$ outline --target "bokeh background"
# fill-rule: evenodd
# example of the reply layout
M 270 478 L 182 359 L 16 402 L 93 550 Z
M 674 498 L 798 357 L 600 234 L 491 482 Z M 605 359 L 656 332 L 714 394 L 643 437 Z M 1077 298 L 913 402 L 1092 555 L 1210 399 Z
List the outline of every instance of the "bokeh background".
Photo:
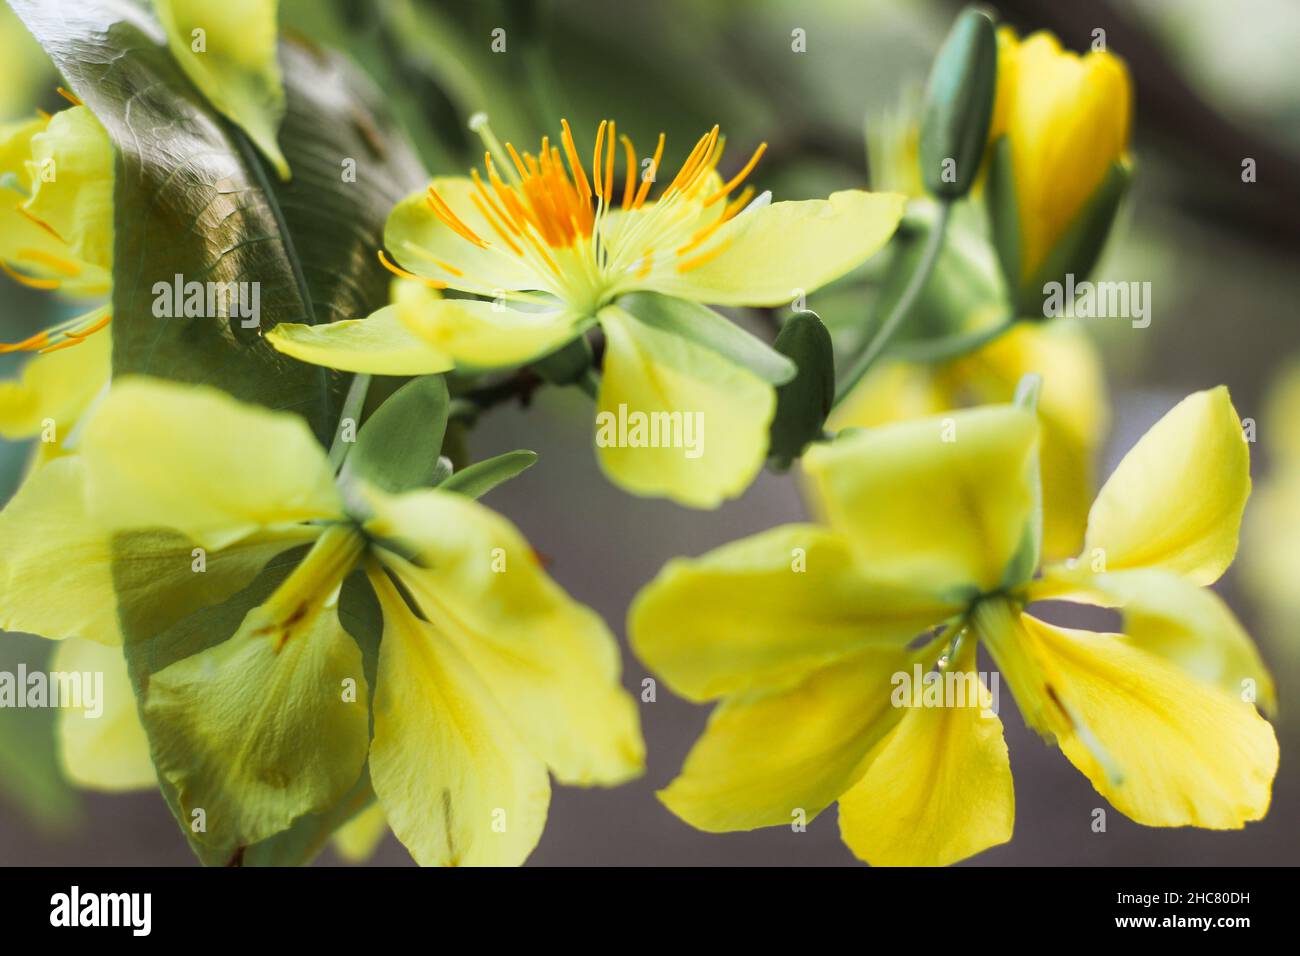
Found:
M 532 2 L 403 0 L 282 0 L 282 23 L 324 43 L 349 49 L 382 85 L 433 172 L 466 172 L 478 147 L 465 125 L 470 114 L 486 109 L 501 138 L 532 143 L 566 116 L 583 139 L 607 115 L 645 146 L 663 129 L 672 163 L 716 121 L 741 154 L 763 139 L 771 146 L 753 181 L 780 199 L 810 198 L 870 182 L 864 133 L 920 86 L 957 5 L 936 0 L 669 0 Z M 1252 466 L 1257 485 L 1280 480 L 1270 465 L 1267 392 L 1286 363 L 1300 358 L 1297 255 L 1300 243 L 1300 9 L 1293 0 L 1071 0 L 1009 0 L 991 5 L 1021 31 L 1050 28 L 1073 50 L 1087 50 L 1096 28 L 1128 63 L 1136 85 L 1135 155 L 1139 170 L 1132 202 L 1099 277 L 1152 282 L 1151 327 L 1133 330 L 1127 321 L 1096 320 L 1087 327 L 1102 351 L 1111 395 L 1112 428 L 1100 468 L 1104 476 L 1145 429 L 1187 392 L 1225 382 L 1242 416 L 1260 423 Z M 599 474 L 592 451 L 590 402 L 571 390 L 542 392 L 529 409 L 501 408 L 486 416 L 471 440 L 475 458 L 525 446 L 542 453 L 540 464 L 487 499 L 523 529 L 565 588 L 600 612 L 619 635 L 631 597 L 672 555 L 691 555 L 806 513 L 793 477 L 764 474 L 744 497 L 711 513 L 621 494 Z M 1003 716 L 1017 790 L 1015 839 L 964 864 L 1294 864 L 1300 861 L 1300 723 L 1300 647 L 1296 606 L 1260 595 L 1241 560 L 1218 587 L 1258 640 L 1279 682 L 1281 759 L 1270 817 L 1237 833 L 1147 829 L 1108 810 L 1106 833 L 1092 832 L 1093 809 L 1107 805 L 1061 755 L 1026 729 L 1005 692 Z M 653 796 L 679 768 L 708 714 L 659 688 L 656 702 L 641 705 L 650 761 L 644 779 L 614 791 L 556 788 L 548 826 L 532 865 L 843 865 L 855 862 L 840 842 L 833 808 L 800 833 L 784 828 L 730 835 L 699 834 L 670 815 Z M 111 795 L 74 791 L 60 777 L 50 712 L 0 710 L 0 864 L 191 864 L 192 857 L 157 793 Z M 0 13 L 0 121 L 58 107 L 55 76 L 7 8 Z M 0 278 L 0 341 L 20 338 L 58 318 L 59 302 Z M 873 288 L 856 274 L 808 302 L 844 337 L 868 316 Z M 37 637 L 2 635 L 0 669 L 43 666 L 49 646 Z M 0 502 L 16 488 L 28 449 L 0 442 Z M 1296 564 L 1300 548 L 1246 539 L 1242 551 Z M 378 864 L 409 865 L 405 850 L 389 836 L 373 859 Z M 625 682 L 637 693 L 647 670 L 626 653 Z M 1241 162 L 1256 159 L 1258 181 L 1242 183 Z M 506 29 L 506 53 L 491 52 L 492 30 Z M 805 31 L 806 53 L 791 50 L 794 30 Z

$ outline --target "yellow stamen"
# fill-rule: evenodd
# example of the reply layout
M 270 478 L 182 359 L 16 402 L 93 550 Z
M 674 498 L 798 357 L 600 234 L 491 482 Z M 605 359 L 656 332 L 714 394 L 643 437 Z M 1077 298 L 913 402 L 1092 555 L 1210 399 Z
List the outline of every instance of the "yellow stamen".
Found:
M 50 225 L 37 217 L 21 205 L 16 207 L 20 215 L 21 215 L 58 240 L 66 245 L 67 241 Z
M 644 178 L 639 188 L 633 206 L 634 210 L 641 208 L 657 175 L 665 144 L 665 134 L 661 132 L 659 136 L 658 143 L 651 162 L 649 177 Z
M 70 91 L 60 85 L 56 87 L 56 93 L 75 106 L 84 106 L 83 101 Z
M 80 264 L 65 258 L 37 249 L 24 248 L 17 251 L 17 257 L 21 260 L 31 260 L 42 264 L 72 279 L 81 274 L 83 270 Z
M 714 259 L 724 251 L 730 245 L 730 241 L 723 241 L 711 249 L 692 258 L 679 262 L 676 268 L 678 273 L 684 273 L 699 267 Z
M 752 185 L 748 185 L 736 199 L 728 203 L 724 210 L 722 217 L 722 221 L 727 221 L 732 218 L 747 205 L 755 193 L 755 189 Z
M 731 191 L 750 174 L 767 149 L 767 142 L 762 142 L 759 146 L 744 167 L 730 180 L 704 201 L 704 206 L 708 206 L 727 195 Z
M 427 190 L 427 199 L 430 206 L 443 222 L 464 238 L 481 248 L 486 248 L 488 244 L 459 219 L 437 192 L 431 184 Z
M 13 269 L 6 263 L 0 260 L 0 269 L 18 283 L 31 288 L 43 290 L 53 290 L 58 289 L 61 283 L 56 279 L 50 279 L 28 276 Z
M 601 173 L 601 158 L 605 132 L 608 121 L 602 120 L 598 128 L 592 162 L 594 189 L 597 197 L 603 196 Z
M 388 258 L 384 250 L 380 249 L 378 253 L 378 258 L 382 266 L 392 273 L 402 278 L 420 282 L 430 287 L 438 289 L 444 289 L 448 287 L 447 283 L 418 275 L 399 266 Z
M 561 124 L 563 133 L 562 140 L 572 176 L 584 199 L 590 199 L 592 192 L 591 188 L 577 154 L 576 146 L 567 120 L 562 119 Z

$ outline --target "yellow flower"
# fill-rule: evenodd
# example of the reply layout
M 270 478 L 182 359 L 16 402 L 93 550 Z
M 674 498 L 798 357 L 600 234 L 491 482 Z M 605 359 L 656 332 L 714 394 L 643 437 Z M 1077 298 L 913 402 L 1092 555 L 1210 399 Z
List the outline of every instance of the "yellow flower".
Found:
M 388 374 L 501 368 L 538 360 L 567 346 L 596 323 L 604 329 L 606 346 L 597 421 L 638 413 L 647 416 L 698 415 L 707 433 L 698 454 L 684 455 L 681 448 L 597 440 L 599 461 L 611 479 L 636 494 L 667 496 L 689 506 L 713 507 L 747 488 L 765 459 L 776 386 L 795 373 L 789 362 L 702 304 L 777 306 L 843 275 L 876 252 L 896 229 L 903 197 L 849 189 L 824 200 L 771 203 L 768 193 L 752 201 L 752 186 L 731 197 L 762 155 L 763 147 L 726 183 L 716 172 L 724 147 L 716 127 L 701 138 L 655 202 L 648 199 L 665 149 L 662 135 L 653 156 L 641 163 L 629 138 L 618 136 L 613 122 L 600 123 L 588 177 L 567 122 L 558 145 L 545 139 L 537 156 L 505 147 L 511 161 L 500 171 L 491 152 L 471 178 L 440 178 L 393 209 L 384 238 L 400 273 L 491 300 L 450 299 L 382 311 L 363 321 L 313 328 L 281 324 L 267 336 L 278 349 L 303 360 L 354 371 Z M 624 175 L 615 177 L 615 162 L 621 143 Z
M 990 139 L 998 163 L 999 141 L 1005 139 L 1015 214 L 1003 218 L 996 215 L 998 173 L 995 167 L 990 198 L 995 204 L 994 224 L 1005 270 L 1025 302 L 1037 295 L 1041 305 L 1041 280 L 1059 279 L 1068 271 L 1082 279 L 1094 263 L 1111 216 L 1083 243 L 1069 233 L 1083 224 L 1083 214 L 1101 195 L 1109 179 L 1126 176 L 1132 107 L 1131 81 L 1123 61 L 1107 51 L 1093 51 L 1081 56 L 1063 50 L 1054 35 L 1039 31 L 1021 41 L 1010 28 L 999 29 L 998 78 Z
M 573 601 L 546 575 L 514 526 L 470 499 L 435 487 L 388 495 L 351 476 L 336 480 L 325 454 L 301 419 L 237 402 L 217 390 L 129 378 L 117 381 L 87 423 L 80 453 L 48 464 L 0 514 L 0 628 L 120 644 L 119 616 L 154 634 L 261 581 L 263 597 L 223 641 L 217 624 L 195 624 L 198 647 L 151 673 L 140 705 L 160 781 L 182 820 L 203 809 L 207 829 L 193 838 L 212 847 L 250 846 L 285 829 L 299 816 L 332 808 L 368 766 L 373 790 L 393 831 L 421 864 L 518 864 L 540 838 L 549 799 L 548 768 L 564 783 L 611 785 L 640 773 L 644 756 L 635 705 L 620 685 L 617 645 L 597 614 Z M 375 682 L 368 686 L 361 650 L 340 617 L 340 589 L 355 570 L 368 581 L 383 618 Z M 195 555 L 203 555 L 204 574 L 194 574 Z
M 1278 756 L 1275 734 L 1250 701 L 1273 708 L 1273 686 L 1249 639 L 1227 607 L 1208 587 L 1230 563 L 1249 486 L 1247 445 L 1225 388 L 1193 394 L 1173 409 L 1132 448 L 1093 503 L 1081 559 L 1036 571 L 1041 520 L 1036 417 L 1017 405 L 990 406 L 843 435 L 806 453 L 804 462 L 826 506 L 828 526 L 789 525 L 734 543 L 699 559 L 674 561 L 637 597 L 628 624 L 635 649 L 679 694 L 696 701 L 723 699 L 678 776 L 660 797 L 673 812 L 701 830 L 722 831 L 786 824 L 839 802 L 841 836 L 858 857 L 876 864 L 946 865 L 1011 839 L 1015 802 L 1006 748 L 989 689 L 975 669 L 977 642 L 987 646 L 1029 724 L 1049 738 L 1117 809 L 1144 825 L 1236 828 L 1267 813 Z M 1122 635 L 1064 629 L 1025 612 L 1026 605 L 1050 598 L 1117 607 L 1124 618 Z M 897 692 L 913 674 L 943 690 L 937 702 Z M 941 625 L 943 629 L 917 647 L 913 639 Z
M 113 151 L 106 133 L 86 107 L 77 105 L 53 115 L 11 124 L 0 131 L 0 270 L 25 285 L 57 291 L 76 297 L 106 297 L 111 287 L 113 231 Z M 13 441 L 40 436 L 34 459 L 36 464 L 63 453 L 63 442 L 109 379 L 111 337 L 95 334 L 110 325 L 109 307 L 101 306 L 14 344 L 0 344 L 0 353 L 20 351 L 40 353 L 24 365 L 17 381 L 0 381 L 0 437 Z
M 1106 387 L 1095 348 L 1080 326 L 1062 318 L 1045 324 L 1021 323 L 975 352 L 937 364 L 888 359 L 877 365 L 835 411 L 827 424 L 833 431 L 848 427 L 872 427 L 967 406 L 1010 401 L 1022 376 L 1032 373 L 1042 374 L 1044 382 L 1037 409 L 1041 432 L 1040 459 L 1044 480 L 1044 554 L 1052 559 L 1064 558 L 1077 552 L 1082 542 L 1094 480 L 1094 459 L 1107 428 Z

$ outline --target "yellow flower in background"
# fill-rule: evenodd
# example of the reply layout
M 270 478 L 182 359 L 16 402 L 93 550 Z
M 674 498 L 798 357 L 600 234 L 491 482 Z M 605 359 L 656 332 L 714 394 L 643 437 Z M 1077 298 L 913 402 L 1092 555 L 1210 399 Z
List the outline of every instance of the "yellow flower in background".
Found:
M 24 285 L 56 291 L 78 298 L 105 298 L 111 289 L 113 230 L 113 151 L 106 132 L 86 107 L 77 105 L 53 115 L 9 124 L 0 131 L 0 270 Z M 24 341 L 0 345 L 0 354 L 19 351 L 39 353 L 23 366 L 16 380 L 0 381 L 0 436 L 11 441 L 40 437 L 35 450 L 35 464 L 63 453 L 63 443 L 109 379 L 111 336 L 99 333 L 109 325 L 110 313 L 106 304 L 35 334 Z
M 1038 569 L 1041 504 L 1035 415 L 1018 405 L 989 406 L 847 434 L 807 452 L 803 461 L 826 509 L 827 525 L 787 525 L 723 547 L 699 559 L 675 559 L 636 599 L 628 621 L 634 649 L 681 695 L 693 701 L 722 700 L 677 778 L 659 796 L 676 815 L 702 830 L 727 831 L 788 824 L 838 802 L 842 838 L 857 857 L 875 864 L 943 865 L 1011 839 L 1015 804 L 1007 751 L 990 691 L 976 668 L 975 645 L 984 642 L 1029 724 L 1054 743 L 1114 807 L 1143 825 L 1237 828 L 1266 814 L 1279 753 L 1272 728 L 1254 708 L 1275 706 L 1270 677 L 1231 611 L 1208 587 L 1231 562 L 1250 482 L 1247 444 L 1225 388 L 1190 395 L 1133 446 L 1095 499 L 1080 559 Z M 1067 600 L 1119 608 L 1124 633 L 1094 633 L 1055 626 L 1025 608 L 1043 600 Z M 895 692 L 912 673 L 945 689 L 938 706 Z
M 998 33 L 998 78 L 990 139 L 994 153 L 989 185 L 994 227 L 1005 272 L 1022 305 L 1042 301 L 1041 284 L 1070 272 L 1082 280 L 1096 262 L 1123 190 L 1129 167 L 1128 149 L 1132 116 L 1132 84 L 1124 61 L 1107 51 L 1093 51 L 1081 56 L 1065 50 L 1051 33 L 1037 32 L 1020 41 L 1013 30 L 1004 26 Z
M 471 178 L 439 178 L 394 208 L 384 240 L 399 264 L 387 263 L 400 274 L 491 300 L 449 299 L 379 312 L 365 320 L 315 327 L 281 324 L 266 336 L 276 348 L 296 358 L 349 371 L 400 374 L 510 367 L 551 356 L 599 323 L 607 346 L 597 404 L 600 417 L 697 415 L 704 424 L 703 448 L 690 457 L 677 447 L 636 447 L 597 440 L 598 460 L 611 479 L 635 494 L 665 496 L 688 506 L 713 507 L 745 490 L 764 462 L 777 385 L 794 376 L 792 363 L 702 304 L 778 306 L 838 278 L 876 252 L 896 229 L 903 197 L 848 189 L 823 200 L 773 203 L 748 187 L 733 196 L 762 154 L 763 146 L 725 183 L 716 171 L 725 146 L 716 127 L 702 137 L 654 202 L 648 198 L 665 151 L 662 135 L 652 157 L 639 158 L 629 138 L 618 136 L 614 122 L 601 122 L 588 175 L 567 122 L 558 145 L 544 139 L 537 155 L 494 148 Z M 624 175 L 614 175 L 621 143 Z
M 222 392 L 143 379 L 118 380 L 87 423 L 80 453 L 51 463 L 0 512 L 0 628 L 119 644 L 118 614 L 144 614 L 155 630 L 244 590 L 277 558 L 293 568 L 227 637 L 203 629 L 201 648 L 151 673 L 141 704 L 158 777 L 185 819 L 202 807 L 208 825 L 197 841 L 246 847 L 286 829 L 298 816 L 332 807 L 368 767 L 373 789 L 394 832 L 421 864 L 519 864 L 540 838 L 549 800 L 548 769 L 565 784 L 614 785 L 642 772 L 643 750 L 635 705 L 620 685 L 617 645 L 596 613 L 572 600 L 544 573 L 529 545 L 508 522 L 465 496 L 433 487 L 388 495 L 353 477 L 336 480 L 323 451 L 300 418 L 238 402 Z M 384 617 L 375 684 L 368 687 L 361 651 L 339 617 L 340 586 L 354 570 L 364 572 Z M 205 574 L 193 574 L 194 547 L 205 549 Z M 373 694 L 373 741 L 366 704 Z
M 1259 420 L 1259 442 L 1269 455 L 1269 471 L 1257 488 L 1252 508 L 1247 518 L 1243 559 L 1244 581 L 1251 592 L 1264 606 L 1270 617 L 1270 630 L 1275 633 L 1280 647 L 1295 648 L 1292 632 L 1300 605 L 1300 579 L 1295 566 L 1296 541 L 1300 539 L 1300 363 L 1294 360 L 1285 367 L 1271 387 L 1265 409 Z
M 1044 500 L 1043 550 L 1048 559 L 1062 559 L 1076 553 L 1081 546 L 1094 484 L 1095 459 L 1107 428 L 1108 411 L 1105 383 L 1096 349 L 1081 327 L 1069 320 L 1060 319 L 1044 324 L 1020 323 L 984 347 L 958 358 L 937 363 L 912 362 L 889 358 L 877 365 L 836 409 L 828 421 L 829 428 L 870 427 L 939 413 L 964 406 L 1005 402 L 1013 397 L 1017 384 L 1026 374 L 1040 373 L 1044 381 L 1037 409 L 1041 430 L 1040 453 Z

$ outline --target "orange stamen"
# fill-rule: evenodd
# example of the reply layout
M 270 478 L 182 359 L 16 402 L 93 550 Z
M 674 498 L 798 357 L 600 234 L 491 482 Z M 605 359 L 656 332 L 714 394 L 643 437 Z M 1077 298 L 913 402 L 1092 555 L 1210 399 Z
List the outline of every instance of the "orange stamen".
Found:
M 432 288 L 443 289 L 448 287 L 447 283 L 417 275 L 399 266 L 388 258 L 384 250 L 380 249 L 378 253 L 378 259 L 383 267 L 399 277 L 420 282 Z
M 634 210 L 641 208 L 656 177 L 665 144 L 665 134 L 661 132 L 659 136 L 658 143 L 651 162 L 649 178 L 644 178 L 639 188 L 633 206 Z
M 83 101 L 70 91 L 60 85 L 56 87 L 56 93 L 75 106 L 84 106 Z
M 15 281 L 30 288 L 45 290 L 53 290 L 58 289 L 61 283 L 56 279 L 45 279 L 26 275 L 17 271 L 0 259 L 0 269 Z
M 625 136 L 621 137 L 624 147 L 627 166 L 625 178 L 625 185 L 622 203 L 622 209 L 627 210 L 633 201 L 636 172 L 636 156 L 634 147 L 629 137 Z

